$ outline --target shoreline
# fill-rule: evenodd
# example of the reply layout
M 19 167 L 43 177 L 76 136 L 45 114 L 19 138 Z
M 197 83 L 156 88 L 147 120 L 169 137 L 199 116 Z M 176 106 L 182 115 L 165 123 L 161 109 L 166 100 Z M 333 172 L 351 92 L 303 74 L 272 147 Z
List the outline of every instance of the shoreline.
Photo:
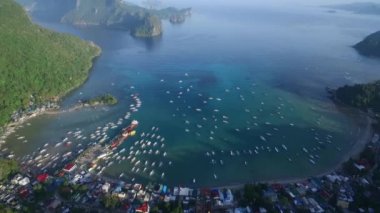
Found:
M 282 178 L 276 178 L 268 180 L 256 181 L 248 181 L 244 183 L 235 183 L 223 185 L 219 185 L 199 186 L 191 187 L 191 184 L 187 185 L 183 185 L 183 187 L 187 187 L 194 188 L 200 190 L 204 188 L 220 189 L 224 189 L 226 188 L 235 190 L 239 190 L 243 189 L 246 184 L 293 184 L 301 182 L 306 181 L 311 178 L 321 178 L 327 175 L 335 173 L 339 173 L 342 168 L 342 165 L 346 162 L 351 158 L 356 158 L 365 148 L 371 141 L 372 137 L 374 133 L 373 125 L 375 121 L 369 114 L 361 111 L 360 110 L 358 116 L 359 116 L 366 121 L 366 127 L 360 129 L 360 134 L 358 138 L 352 146 L 349 152 L 345 153 L 343 157 L 331 168 L 317 174 L 306 177 Z M 100 179 L 104 180 L 117 183 L 120 179 L 107 175 L 102 175 Z
M 228 185 L 216 186 L 212 188 L 220 189 L 227 188 L 234 189 L 238 190 L 243 188 L 247 184 L 293 184 L 299 182 L 305 181 L 311 178 L 320 178 L 333 173 L 340 172 L 342 165 L 346 162 L 351 158 L 356 158 L 364 149 L 371 141 L 372 135 L 374 134 L 374 130 L 372 126 L 375 121 L 370 117 L 368 113 L 366 113 L 359 111 L 361 117 L 366 119 L 366 126 L 363 133 L 352 146 L 349 152 L 346 153 L 337 164 L 337 165 L 325 171 L 318 174 L 307 177 L 303 177 L 297 178 L 298 177 L 290 178 L 282 178 L 260 181 L 249 181 L 245 183 L 239 183 Z M 200 189 L 205 187 L 196 187 Z
M 208 187 L 219 189 L 227 188 L 234 189 L 238 190 L 243 188 L 247 184 L 290 184 L 305 181 L 311 178 L 320 178 L 327 175 L 339 172 L 342 167 L 342 164 L 351 158 L 357 157 L 363 150 L 366 146 L 370 142 L 373 135 L 374 131 L 372 126 L 375 121 L 369 114 L 358 110 L 358 116 L 366 122 L 366 126 L 358 130 L 359 132 L 357 140 L 353 143 L 349 151 L 346 153 L 344 155 L 335 166 L 323 172 L 313 175 L 306 177 L 282 178 L 276 178 L 267 180 L 257 181 L 248 181 L 244 183 L 236 183 L 223 185 L 207 186 L 200 186 L 194 188 L 200 189 Z M 79 103 L 69 108 L 62 110 L 59 105 L 59 108 L 40 108 L 35 111 L 37 111 L 23 118 L 18 121 L 10 123 L 6 126 L 4 133 L 1 137 L 1 140 L 5 140 L 8 136 L 16 131 L 18 127 L 25 123 L 29 120 L 38 116 L 45 115 L 57 115 L 63 113 L 71 112 L 85 108 L 95 108 L 99 106 L 103 106 L 107 104 L 88 105 Z M 119 179 L 107 176 L 104 176 L 100 179 L 106 179 L 112 181 L 119 181 Z
M 77 85 L 66 91 L 62 94 L 56 97 L 54 97 L 54 101 L 52 102 L 55 106 L 46 108 L 45 105 L 50 101 L 47 101 L 43 104 L 38 107 L 32 112 L 24 112 L 20 119 L 16 121 L 9 122 L 3 126 L 0 126 L 0 147 L 6 143 L 6 139 L 8 138 L 10 134 L 14 133 L 19 127 L 27 121 L 35 117 L 40 116 L 46 114 L 53 115 L 61 113 L 59 110 L 60 108 L 59 102 L 80 87 L 86 83 L 97 59 L 102 54 L 102 49 L 92 41 L 87 41 L 90 46 L 95 47 L 98 51 L 90 58 L 89 65 L 87 69 L 87 75 L 81 84 Z
M 17 121 L 11 122 L 6 125 L 6 126 L 2 127 L 3 131 L 0 136 L 1 140 L 6 140 L 9 135 L 15 132 L 21 125 L 34 118 L 44 115 L 56 115 L 66 113 L 68 113 L 86 108 L 94 108 L 102 106 L 109 106 L 108 104 L 100 103 L 95 104 L 91 105 L 79 103 L 67 109 L 61 109 L 59 105 L 58 108 L 51 108 L 45 109 L 39 108 L 34 112 L 28 115 L 23 116 L 22 118 Z M 1 148 L 1 144 L 0 142 L 0 146 Z
M 319 178 L 340 171 L 344 163 L 351 158 L 357 157 L 371 140 L 374 131 L 371 125 L 376 121 L 370 117 L 370 114 L 359 110 L 355 110 L 362 124 L 367 124 L 359 127 L 358 137 L 355 142 L 350 142 L 351 148 L 347 152 L 342 154 L 342 158 L 336 163 L 336 165 L 322 172 L 306 177 L 273 178 L 268 180 L 248 181 L 244 183 L 235 183 L 222 185 L 194 187 L 198 189 L 207 187 L 218 188 L 222 188 L 241 189 L 247 184 L 290 184 L 305 181 L 311 178 Z M 91 66 L 89 69 L 87 78 L 82 84 L 72 89 L 60 97 L 55 103 L 56 105 L 50 108 L 44 107 L 37 108 L 34 112 L 26 113 L 20 120 L 10 123 L 3 127 L 3 131 L 0 136 L 0 148 L 4 144 L 6 139 L 20 127 L 30 119 L 43 115 L 57 115 L 62 113 L 71 112 L 85 108 L 94 108 L 107 105 L 103 103 L 98 103 L 94 105 L 85 104 L 80 102 L 66 109 L 62 109 L 58 102 L 84 84 L 88 80 L 90 72 L 93 68 L 93 63 L 100 54 L 100 53 L 92 59 Z M 120 181 L 116 178 L 106 176 L 100 177 L 115 181 Z M 341 105 L 338 101 L 334 99 L 334 103 Z M 347 107 L 351 110 L 353 108 Z
M 223 185 L 207 186 L 198 186 L 194 188 L 201 189 L 207 187 L 219 189 L 228 188 L 238 190 L 243 188 L 247 184 L 291 184 L 299 182 L 305 181 L 311 178 L 320 178 L 327 175 L 339 172 L 342 167 L 342 164 L 351 158 L 357 157 L 371 140 L 374 131 L 372 126 L 375 121 L 369 114 L 361 111 L 360 110 L 358 116 L 366 122 L 366 126 L 360 129 L 359 136 L 350 149 L 339 161 L 335 166 L 323 172 L 313 175 L 306 177 L 282 178 L 276 178 L 267 180 L 257 181 L 248 181 L 244 183 L 236 183 Z M 7 131 L 3 134 L 1 139 L 4 140 L 18 128 L 29 120 L 38 116 L 45 115 L 55 115 L 68 112 L 71 112 L 85 108 L 94 108 L 105 105 L 105 104 L 88 105 L 79 103 L 67 109 L 62 110 L 59 108 L 49 109 L 45 109 L 41 110 L 21 119 L 21 120 L 11 123 L 7 125 Z M 105 175 L 99 178 L 115 182 L 119 181 L 119 179 Z

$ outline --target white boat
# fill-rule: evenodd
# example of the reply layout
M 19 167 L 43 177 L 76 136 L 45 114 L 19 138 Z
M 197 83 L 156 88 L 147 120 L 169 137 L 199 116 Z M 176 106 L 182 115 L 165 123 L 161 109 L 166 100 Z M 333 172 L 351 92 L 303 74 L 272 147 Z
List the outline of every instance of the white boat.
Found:
M 287 150 L 287 149 L 286 145 L 282 144 L 283 149 L 286 150 Z

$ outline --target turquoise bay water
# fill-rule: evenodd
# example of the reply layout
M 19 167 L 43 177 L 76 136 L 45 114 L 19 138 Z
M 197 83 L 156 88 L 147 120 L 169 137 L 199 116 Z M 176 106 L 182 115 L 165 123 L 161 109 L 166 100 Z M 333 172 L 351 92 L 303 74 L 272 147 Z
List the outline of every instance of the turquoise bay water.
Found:
M 132 38 L 126 32 L 96 29 L 78 29 L 55 23 L 51 23 L 35 18 L 38 23 L 55 30 L 72 33 L 93 41 L 102 47 L 103 53 L 96 61 L 88 81 L 80 88 L 65 98 L 63 104 L 65 108 L 79 100 L 108 92 L 117 96 L 120 102 L 117 106 L 83 110 L 54 116 L 41 116 L 30 121 L 30 126 L 26 125 L 9 138 L 8 146 L 18 156 L 24 156 L 47 143 L 54 144 L 65 138 L 67 132 L 78 128 L 87 136 L 108 122 L 115 122 L 124 116 L 132 102 L 130 94 L 138 94 L 142 101 L 142 107 L 120 126 L 107 132 L 111 138 L 133 118 L 141 122 L 137 130 L 139 136 L 129 139 L 122 145 L 127 151 L 119 155 L 127 157 L 130 150 L 142 152 L 152 150 L 152 154 L 135 155 L 136 161 L 127 160 L 115 163 L 105 171 L 105 175 L 118 177 L 122 171 L 126 180 L 135 179 L 142 182 L 159 181 L 173 185 L 192 184 L 194 178 L 197 185 L 221 185 L 251 181 L 301 177 L 315 175 L 333 168 L 351 148 L 363 131 L 363 122 L 336 108 L 327 97 L 325 88 L 372 80 L 380 78 L 379 62 L 359 56 L 350 46 L 379 27 L 379 18 L 345 13 L 329 14 L 319 8 L 295 8 L 291 11 L 272 8 L 241 8 L 235 11 L 199 8 L 195 7 L 193 16 L 183 25 L 164 24 L 165 33 L 161 38 L 146 40 Z M 140 137 L 143 132 L 165 137 L 164 143 L 156 138 Z M 75 140 L 73 144 L 93 142 L 90 138 L 83 140 Z M 27 143 L 16 140 L 20 136 L 25 136 Z M 159 127 L 158 132 L 152 132 L 151 127 Z M 134 166 L 139 159 L 142 165 Z M 148 176 L 153 169 L 156 174 Z M 70 148 L 59 148 L 63 152 Z M 140 172 L 147 166 L 147 172 Z

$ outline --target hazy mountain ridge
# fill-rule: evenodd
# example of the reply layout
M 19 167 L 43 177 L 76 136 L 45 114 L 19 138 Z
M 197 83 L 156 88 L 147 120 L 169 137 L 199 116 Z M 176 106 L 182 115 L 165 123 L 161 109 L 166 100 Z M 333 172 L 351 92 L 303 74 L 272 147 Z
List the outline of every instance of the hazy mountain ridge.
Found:
M 335 9 L 350 11 L 355 13 L 362 14 L 376 15 L 380 15 L 380 3 L 366 2 L 359 2 L 355 3 L 344 4 L 334 5 L 328 5 L 324 7 Z
M 134 36 L 143 37 L 153 37 L 162 34 L 162 26 L 161 19 L 168 19 L 173 23 L 183 22 L 191 13 L 191 8 L 181 9 L 181 10 L 171 7 L 159 10 L 148 9 L 120 0 L 19 0 L 26 8 L 34 3 L 37 4 L 33 7 L 35 12 L 41 11 L 45 15 L 48 13 L 52 13 L 53 19 L 79 26 L 102 26 L 127 30 L 131 32 Z

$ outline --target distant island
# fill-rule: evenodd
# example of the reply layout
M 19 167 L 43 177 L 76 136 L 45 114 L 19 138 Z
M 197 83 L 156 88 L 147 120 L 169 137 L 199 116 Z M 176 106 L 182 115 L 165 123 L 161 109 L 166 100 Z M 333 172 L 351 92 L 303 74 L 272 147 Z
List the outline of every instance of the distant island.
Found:
M 379 114 L 380 110 L 380 80 L 374 82 L 365 84 L 358 84 L 350 86 L 346 85 L 333 91 L 334 98 L 347 105 L 361 109 L 365 110 L 370 109 Z M 380 31 L 379 31 L 368 36 L 362 41 L 353 46 L 358 52 L 366 56 L 371 56 L 380 57 Z
M 362 41 L 353 46 L 360 54 L 367 56 L 374 57 L 380 57 L 380 31 L 378 31 L 368 36 Z
M 0 45 L 1 49 L 0 60 L 0 128 L 11 121 L 11 115 L 27 113 L 41 106 L 45 107 L 54 106 L 56 101 L 73 89 L 79 86 L 86 80 L 93 61 L 101 52 L 100 48 L 91 42 L 81 40 L 80 38 L 66 34 L 53 32 L 33 24 L 22 7 L 12 0 L 2 0 L 0 3 Z
M 191 8 L 182 9 L 178 9 L 171 7 L 163 9 L 149 9 L 141 7 L 137 5 L 120 0 L 99 0 L 95 1 L 91 0 L 57 0 L 53 1 L 49 0 L 17 0 L 32 12 L 36 12 L 40 11 L 42 13 L 57 11 L 51 15 L 57 20 L 58 18 L 61 22 L 79 26 L 100 26 L 125 30 L 129 31 L 133 36 L 140 37 L 152 37 L 159 36 L 163 33 L 161 19 L 166 19 L 173 23 L 181 23 L 185 21 L 187 17 L 191 15 Z
M 104 95 L 98 96 L 94 98 L 84 100 L 80 102 L 81 105 L 86 106 L 90 106 L 107 105 L 114 105 L 118 103 L 118 99 L 110 94 L 106 94 Z
M 380 15 L 380 3 L 362 2 L 359 2 L 355 3 L 344 4 L 332 5 L 327 5 L 323 7 L 334 9 L 344 10 L 360 14 L 376 15 Z

